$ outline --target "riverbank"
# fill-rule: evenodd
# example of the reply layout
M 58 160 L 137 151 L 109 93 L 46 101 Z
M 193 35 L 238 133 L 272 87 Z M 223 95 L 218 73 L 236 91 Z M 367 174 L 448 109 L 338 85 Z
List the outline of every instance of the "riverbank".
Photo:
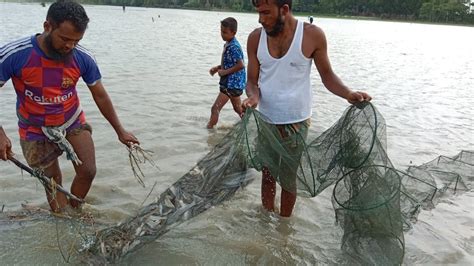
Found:
M 322 14 L 302 12 L 295 12 L 294 14 L 297 16 L 302 16 L 306 17 L 313 16 L 316 22 L 318 18 L 344 19 L 357 20 L 375 21 L 386 22 L 393 22 L 408 23 L 412 23 L 432 25 L 442 25 L 461 26 L 474 27 L 474 24 L 460 23 L 452 23 L 432 22 L 424 20 L 408 20 L 400 19 L 375 17 L 363 16 L 341 15 Z
M 420 24 L 437 25 L 446 25 L 461 26 L 474 27 L 474 23 L 458 23 L 438 22 L 434 22 L 426 20 L 414 19 L 388 18 L 379 17 L 373 16 L 364 16 L 348 15 L 328 14 L 308 12 L 292 12 L 296 16 L 308 17 L 311 16 L 315 19 L 315 21 L 319 18 L 344 19 L 357 20 L 377 21 L 388 22 L 416 23 Z M 168 8 L 175 9 L 192 10 L 196 10 L 218 12 L 230 12 L 241 13 L 256 14 L 255 10 L 233 10 L 229 9 L 209 8 L 194 8 L 175 6 L 172 7 L 168 6 L 154 6 L 152 7 L 144 7 L 147 8 Z
M 292 12 L 297 16 L 312 16 L 315 18 L 322 18 L 345 19 L 358 20 L 381 21 L 392 22 L 417 23 L 421 24 L 444 25 L 450 25 L 474 27 L 474 19 L 470 18 L 471 22 L 462 22 L 458 23 L 448 22 L 439 22 L 420 19 L 413 19 L 413 15 L 411 19 L 403 19 L 398 15 L 385 15 L 385 17 L 379 16 L 370 16 L 348 15 L 331 14 L 312 12 Z M 199 3 L 192 4 L 186 3 L 181 6 L 177 5 L 163 5 L 151 2 L 152 1 L 145 1 L 140 5 L 131 5 L 125 4 L 126 7 L 160 8 L 171 9 L 194 10 L 224 12 L 251 13 L 255 13 L 252 6 L 239 7 L 243 10 L 235 10 L 231 8 L 203 7 L 197 6 Z M 115 3 L 117 4 L 109 3 L 101 3 L 101 0 L 82 0 L 81 3 L 91 5 L 123 6 L 122 1 Z M 3 2 L 35 3 L 38 3 L 44 5 L 44 3 L 51 3 L 51 1 L 29 0 L 3 0 Z M 474 17 L 474 14 L 470 15 Z

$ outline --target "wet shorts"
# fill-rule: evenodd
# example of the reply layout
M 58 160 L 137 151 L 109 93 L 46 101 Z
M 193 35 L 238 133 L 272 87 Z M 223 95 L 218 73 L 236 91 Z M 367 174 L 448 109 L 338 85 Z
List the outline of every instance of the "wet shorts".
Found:
M 260 125 L 263 133 L 258 136 L 257 152 L 263 166 L 268 169 L 273 177 L 277 179 L 281 186 L 286 190 L 292 192 L 296 192 L 296 177 L 302 155 L 305 148 L 305 143 L 311 120 L 308 119 L 304 121 L 291 124 L 276 125 L 268 124 Z
M 222 87 L 220 87 L 220 92 L 228 96 L 229 97 L 238 97 L 242 95 L 243 94 L 243 90 L 237 89 L 230 89 Z
M 63 152 L 58 145 L 54 143 L 47 140 L 34 141 L 20 140 L 20 144 L 25 158 L 29 166 L 35 169 L 45 169 L 51 166 L 54 162 Z M 68 136 L 76 135 L 85 130 L 86 130 L 92 133 L 92 129 L 90 125 L 86 123 L 78 128 L 73 129 L 67 133 L 67 137 Z

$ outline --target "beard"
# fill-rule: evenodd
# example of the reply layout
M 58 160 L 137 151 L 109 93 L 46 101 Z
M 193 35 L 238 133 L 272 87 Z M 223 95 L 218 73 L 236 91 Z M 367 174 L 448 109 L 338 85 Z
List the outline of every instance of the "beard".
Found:
M 66 53 L 61 53 L 58 49 L 54 48 L 52 39 L 50 34 L 47 34 L 44 39 L 44 42 L 47 49 L 47 56 L 56 61 L 67 61 L 71 58 L 72 52 L 73 51 Z
M 271 37 L 278 35 L 281 31 L 282 33 L 285 24 L 284 20 L 283 20 L 281 15 L 279 14 L 277 18 L 277 20 L 274 26 L 269 30 L 265 30 L 268 36 L 273 36 Z

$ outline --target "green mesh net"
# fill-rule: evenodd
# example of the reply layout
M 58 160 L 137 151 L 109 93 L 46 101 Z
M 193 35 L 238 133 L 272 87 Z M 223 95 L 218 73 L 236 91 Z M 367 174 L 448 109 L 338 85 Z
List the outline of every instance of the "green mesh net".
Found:
M 362 264 L 402 264 L 404 255 L 404 242 L 403 231 L 408 230 L 422 208 L 432 208 L 439 196 L 450 191 L 470 190 L 474 176 L 474 152 L 464 151 L 452 158 L 441 157 L 420 166 L 408 168 L 405 172 L 395 169 L 386 153 L 386 128 L 384 119 L 371 103 L 350 106 L 333 126 L 318 136 L 311 136 L 306 126 L 291 128 L 273 125 L 257 111 L 249 109 L 241 121 L 192 169 L 163 193 L 156 201 L 141 209 L 138 215 L 123 222 L 119 225 L 100 231 L 85 252 L 85 260 L 90 263 L 116 262 L 142 245 L 154 240 L 178 223 L 187 220 L 232 197 L 238 189 L 247 185 L 255 176 L 249 169 L 254 168 L 260 171 L 266 168 L 285 190 L 297 192 L 299 196 L 315 197 L 328 187 L 334 185 L 332 201 L 335 210 L 336 220 L 344 232 L 341 244 L 342 249 Z

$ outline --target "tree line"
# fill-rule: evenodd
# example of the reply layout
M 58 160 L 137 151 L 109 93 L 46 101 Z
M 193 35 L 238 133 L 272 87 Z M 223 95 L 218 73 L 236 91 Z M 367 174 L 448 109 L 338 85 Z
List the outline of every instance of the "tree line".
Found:
M 304 3 L 311 0 L 302 0 L 297 4 L 303 9 L 311 8 L 312 12 L 331 14 L 345 15 L 366 16 L 392 19 L 413 20 L 420 20 L 432 22 L 457 23 L 474 23 L 474 14 L 470 13 L 470 6 L 473 1 L 465 0 L 321 0 L 308 6 Z
M 474 6 L 474 0 L 293 0 L 293 11 L 299 13 L 306 13 L 317 15 L 342 16 L 359 16 L 372 17 L 384 19 L 389 19 L 432 22 L 437 23 L 474 24 L 474 13 L 471 11 Z M 246 12 L 255 10 L 250 0 L 82 0 L 81 3 L 108 5 L 119 5 L 143 7 L 180 8 L 214 10 L 222 10 Z

